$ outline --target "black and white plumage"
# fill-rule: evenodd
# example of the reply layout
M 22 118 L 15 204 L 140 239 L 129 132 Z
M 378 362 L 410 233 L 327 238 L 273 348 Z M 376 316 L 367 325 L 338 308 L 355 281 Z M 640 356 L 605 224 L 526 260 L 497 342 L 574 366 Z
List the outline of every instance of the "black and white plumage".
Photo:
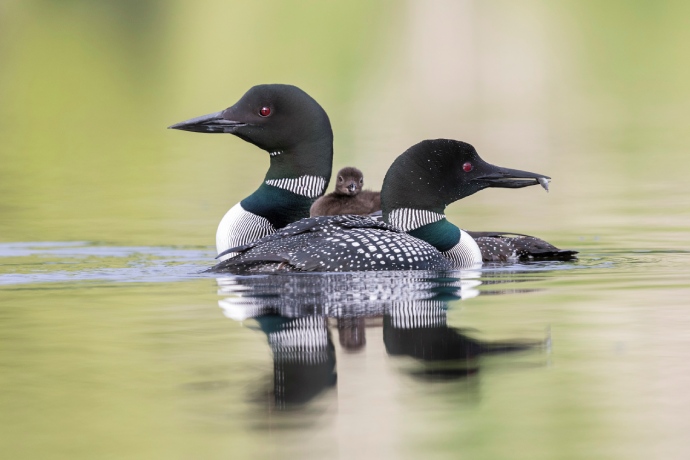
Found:
M 331 175 L 333 148 L 332 128 L 326 112 L 315 100 L 299 88 L 289 85 L 272 84 L 255 86 L 245 93 L 239 101 L 227 109 L 174 124 L 169 128 L 187 131 L 205 133 L 229 133 L 255 145 L 269 153 L 270 166 L 259 188 L 228 211 L 219 224 L 216 235 L 217 249 L 219 253 L 231 247 L 251 242 L 272 233 L 290 223 L 309 216 L 309 210 L 314 201 L 326 191 Z
M 427 225 L 443 220 L 446 216 L 444 214 L 420 209 L 398 208 L 390 212 L 388 218 L 389 222 L 404 231 L 408 231 Z
M 518 188 L 541 184 L 550 178 L 539 174 L 500 167 L 484 162 L 471 145 L 453 140 L 439 139 L 420 142 L 406 151 L 395 160 L 386 175 L 381 193 L 383 222 L 374 218 L 354 215 L 315 217 L 301 220 L 257 241 L 229 249 L 219 256 L 230 253 L 231 257 L 215 266 L 209 271 L 241 274 L 289 271 L 342 272 L 397 270 L 438 270 L 471 268 L 502 255 L 496 249 L 499 240 L 490 235 L 481 249 L 471 235 L 449 222 L 444 214 L 446 205 L 489 187 Z M 530 244 L 522 247 L 511 246 L 509 241 L 500 240 L 500 244 L 508 251 L 505 261 L 515 261 L 530 254 Z M 533 248 L 553 247 L 532 237 L 529 241 Z M 571 257 L 573 250 L 563 252 Z
M 443 139 L 437 139 L 422 142 L 410 148 L 396 159 L 389 169 L 382 188 L 382 203 L 384 220 L 419 238 L 429 242 L 460 266 L 465 266 L 475 260 L 475 255 L 479 254 L 479 262 L 515 262 L 521 260 L 573 260 L 577 251 L 561 250 L 541 239 L 525 235 L 504 233 L 463 231 L 445 219 L 444 210 L 447 205 L 489 187 L 498 188 L 520 188 L 539 184 L 548 191 L 549 177 L 540 174 L 494 166 L 482 160 L 471 145 L 458 141 Z
M 481 251 L 484 262 L 512 262 L 528 260 L 571 260 L 575 258 L 577 251 L 560 249 L 541 239 L 532 236 L 512 233 L 494 232 L 478 232 L 468 231 L 467 233 L 475 240 Z
M 237 203 L 223 217 L 218 227 L 216 234 L 216 246 L 219 250 L 223 251 L 228 248 L 244 244 L 251 241 L 255 241 L 276 231 L 275 227 L 267 219 L 247 211 L 242 207 L 241 203 Z
M 252 88 L 235 104 L 225 110 L 177 123 L 169 128 L 202 133 L 230 133 L 270 153 L 270 168 L 258 189 L 228 211 L 218 227 L 216 240 L 218 252 L 229 258 L 236 256 L 227 249 L 251 243 L 309 215 L 314 202 L 327 188 L 331 173 L 333 150 L 333 134 L 327 114 L 315 100 L 299 88 L 289 85 L 259 85 Z M 388 171 L 381 193 L 361 191 L 358 200 L 382 205 L 383 219 L 415 237 L 431 244 L 457 268 L 487 261 L 529 258 L 552 258 L 563 260 L 574 257 L 575 251 L 543 250 L 542 240 L 508 240 L 506 236 L 489 236 L 479 246 L 470 236 L 445 220 L 444 209 L 448 204 L 488 187 L 517 188 L 540 184 L 547 190 L 549 178 L 543 175 L 497 167 L 483 161 L 471 145 L 447 139 L 422 141 L 399 156 Z M 361 213 L 343 208 L 339 213 L 350 212 Z M 395 219 L 398 211 L 403 213 Z
M 339 216 L 326 216 L 303 219 L 255 242 L 227 250 L 238 255 L 232 258 L 221 262 L 210 270 L 214 272 L 229 272 L 238 274 L 285 271 L 343 272 L 397 270 L 444 270 L 453 268 L 452 262 L 431 245 L 384 223 L 364 216 L 343 215 Z
M 298 195 L 314 198 L 320 197 L 324 193 L 327 182 L 323 177 L 306 175 L 296 178 L 287 178 L 266 180 L 265 183 L 269 185 L 289 191 Z

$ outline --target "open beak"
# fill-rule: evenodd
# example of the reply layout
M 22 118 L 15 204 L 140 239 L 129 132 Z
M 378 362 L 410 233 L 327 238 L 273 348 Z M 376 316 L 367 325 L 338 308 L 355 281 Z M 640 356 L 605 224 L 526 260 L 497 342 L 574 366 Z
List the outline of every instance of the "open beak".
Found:
M 242 126 L 246 126 L 246 123 L 228 120 L 223 117 L 224 110 L 222 111 L 190 119 L 170 126 L 167 129 L 177 129 L 186 131 L 206 133 L 234 133 L 236 128 Z
M 520 188 L 535 185 L 541 185 L 548 193 L 548 188 L 550 177 L 535 173 L 524 171 L 500 167 L 491 165 L 489 171 L 485 174 L 473 180 L 483 182 L 488 187 L 511 188 Z

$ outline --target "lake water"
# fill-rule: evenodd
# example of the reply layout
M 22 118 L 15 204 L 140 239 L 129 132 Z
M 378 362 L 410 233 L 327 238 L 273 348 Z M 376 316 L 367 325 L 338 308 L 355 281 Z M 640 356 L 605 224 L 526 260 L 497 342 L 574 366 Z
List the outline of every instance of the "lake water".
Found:
M 219 2 L 203 10 L 188 2 L 54 2 L 35 0 L 0 4 L 0 408 L 0 453 L 11 459 L 361 458 L 366 459 L 590 459 L 687 458 L 690 454 L 690 363 L 690 205 L 687 109 L 690 105 L 690 65 L 683 54 L 690 36 L 682 21 L 690 12 L 685 2 L 625 3 L 472 1 L 323 3 L 299 11 L 280 1 L 244 5 Z M 551 175 L 551 189 L 486 190 L 448 208 L 449 219 L 465 229 L 530 233 L 581 253 L 577 262 L 487 266 L 475 271 L 217 278 L 200 272 L 213 264 L 215 227 L 226 210 L 258 186 L 268 163 L 266 154 L 236 138 L 166 131 L 166 125 L 232 105 L 253 83 L 293 82 L 311 94 L 329 111 L 335 132 L 335 168 L 352 165 L 362 168 L 368 188 L 378 188 L 390 162 L 407 147 L 424 138 L 447 137 L 470 141 L 489 163 Z
M 112 246 L 82 242 L 7 243 L 0 245 L 2 398 L 2 438 L 12 458 L 420 458 L 456 458 L 459 452 L 471 458 L 583 458 L 589 454 L 605 458 L 682 457 L 686 451 L 688 364 L 688 253 L 671 247 L 651 249 L 584 241 L 573 246 L 583 251 L 578 262 L 491 266 L 479 271 L 444 273 L 397 273 L 214 278 L 196 273 L 210 265 L 214 253 L 209 248 Z

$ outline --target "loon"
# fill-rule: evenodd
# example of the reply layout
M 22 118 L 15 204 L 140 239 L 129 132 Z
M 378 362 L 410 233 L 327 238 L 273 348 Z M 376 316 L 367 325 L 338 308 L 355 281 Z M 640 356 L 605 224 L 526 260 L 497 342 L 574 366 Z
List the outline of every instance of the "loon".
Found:
M 492 258 L 493 254 L 485 254 L 472 236 L 448 221 L 444 213 L 448 205 L 488 187 L 517 188 L 540 184 L 546 189 L 550 177 L 539 174 L 494 166 L 482 160 L 470 144 L 449 139 L 425 140 L 411 147 L 395 160 L 385 176 L 381 193 L 383 222 L 370 217 L 352 215 L 324 216 L 303 219 L 257 241 L 226 250 L 232 257 L 219 263 L 207 271 L 241 274 L 289 271 L 338 272 L 395 270 L 443 270 L 475 267 Z M 506 240 L 505 235 L 479 235 L 484 251 L 492 251 L 492 239 Z M 560 258 L 571 258 L 575 251 L 562 251 L 538 239 L 553 254 L 563 253 Z M 515 260 L 529 255 L 511 249 Z
M 271 234 L 291 223 L 309 216 L 309 210 L 314 201 L 325 192 L 331 176 L 333 149 L 333 136 L 329 118 L 323 108 L 305 92 L 295 86 L 278 84 L 257 85 L 248 90 L 236 104 L 222 111 L 198 117 L 172 125 L 169 129 L 206 133 L 230 133 L 268 152 L 270 156 L 270 165 L 263 182 L 256 191 L 232 207 L 221 220 L 216 233 L 216 246 L 219 254 L 230 248 L 246 244 Z
M 336 187 L 335 191 L 320 198 L 312 205 L 309 217 L 347 214 L 366 215 L 381 211 L 381 205 L 380 192 L 376 192 L 368 190 L 362 190 L 364 182 L 362 173 L 359 169 L 352 167 L 347 167 L 340 170 L 337 175 Z

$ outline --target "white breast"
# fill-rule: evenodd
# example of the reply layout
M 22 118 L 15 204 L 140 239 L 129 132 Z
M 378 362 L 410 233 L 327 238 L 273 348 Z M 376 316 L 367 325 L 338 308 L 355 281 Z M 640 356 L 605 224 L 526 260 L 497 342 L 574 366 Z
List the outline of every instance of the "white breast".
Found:
M 482 265 L 482 257 L 480 248 L 472 237 L 464 231 L 460 229 L 461 235 L 460 240 L 456 246 L 442 253 L 455 263 L 456 268 L 468 268 Z
M 218 227 L 216 237 L 216 243 L 218 254 L 230 248 L 246 244 L 254 241 L 270 234 L 275 233 L 276 230 L 270 222 L 264 217 L 258 216 L 243 209 L 240 203 L 236 203 L 223 217 Z M 223 256 L 222 260 L 232 257 L 235 253 L 231 253 Z

